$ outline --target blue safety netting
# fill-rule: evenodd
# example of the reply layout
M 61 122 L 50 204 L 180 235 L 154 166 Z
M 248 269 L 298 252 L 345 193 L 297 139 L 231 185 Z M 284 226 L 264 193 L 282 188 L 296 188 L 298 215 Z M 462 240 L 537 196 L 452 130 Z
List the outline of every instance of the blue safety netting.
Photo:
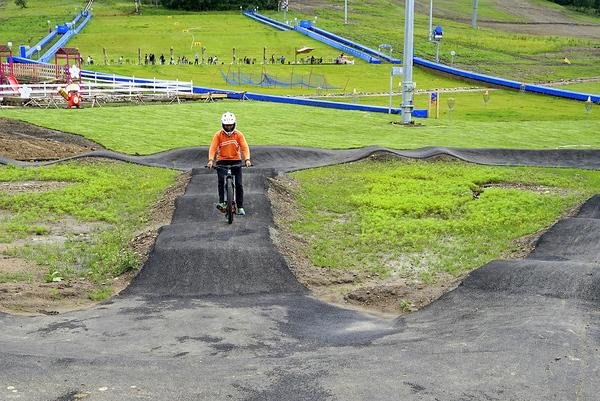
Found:
M 296 74 L 292 73 L 288 76 L 275 76 L 265 72 L 257 73 L 245 73 L 238 71 L 228 71 L 227 73 L 220 71 L 223 78 L 227 84 L 234 85 L 251 85 L 265 87 L 288 87 L 303 86 L 308 88 L 337 89 L 337 87 L 330 85 L 327 81 L 325 76 L 321 74 Z

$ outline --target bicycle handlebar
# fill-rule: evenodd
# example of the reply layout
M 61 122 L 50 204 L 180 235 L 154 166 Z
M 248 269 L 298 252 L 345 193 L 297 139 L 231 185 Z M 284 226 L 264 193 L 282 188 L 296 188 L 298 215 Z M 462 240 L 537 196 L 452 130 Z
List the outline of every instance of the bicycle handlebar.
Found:
M 249 165 L 251 166 L 246 166 L 245 163 L 236 163 L 238 164 L 228 165 L 218 165 L 214 164 L 211 168 L 218 169 L 226 169 L 234 167 L 245 167 L 247 168 L 255 166 L 252 164 Z M 208 164 L 203 167 L 208 168 L 209 168 Z

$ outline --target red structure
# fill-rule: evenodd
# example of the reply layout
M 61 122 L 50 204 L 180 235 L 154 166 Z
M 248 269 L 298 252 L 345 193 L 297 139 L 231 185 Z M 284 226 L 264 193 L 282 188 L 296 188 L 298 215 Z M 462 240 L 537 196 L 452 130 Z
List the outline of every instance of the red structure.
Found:
M 7 81 L 9 75 L 12 76 L 13 74 L 12 50 L 9 46 L 0 44 L 0 83 Z
M 68 48 L 64 47 L 57 50 L 55 55 L 55 59 L 56 75 L 58 77 L 64 74 L 67 79 L 67 83 L 77 82 L 81 82 L 81 77 L 80 75 L 72 79 L 70 71 L 71 65 L 73 62 L 79 70 L 81 70 L 82 60 L 79 50 L 76 48 Z M 64 60 L 64 64 L 60 62 Z M 63 73 L 61 75 L 61 68 Z
M 58 77 L 62 71 L 68 84 L 66 89 L 59 89 L 59 93 L 67 100 L 67 108 L 72 108 L 73 107 L 80 108 L 81 103 L 80 86 L 76 83 L 81 83 L 81 75 L 80 75 L 82 60 L 79 50 L 76 48 L 67 48 L 65 47 L 58 49 L 55 55 L 55 66 Z M 72 76 L 72 68 L 77 67 L 77 76 Z M 64 64 L 60 62 L 64 60 Z

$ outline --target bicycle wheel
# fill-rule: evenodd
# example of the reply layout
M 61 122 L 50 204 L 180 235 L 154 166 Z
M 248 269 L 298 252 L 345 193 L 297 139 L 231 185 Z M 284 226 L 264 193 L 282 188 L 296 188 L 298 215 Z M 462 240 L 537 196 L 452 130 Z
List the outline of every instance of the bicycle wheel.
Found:
M 226 184 L 227 204 L 226 215 L 228 223 L 232 224 L 235 212 L 235 207 L 234 190 L 233 179 L 227 179 Z

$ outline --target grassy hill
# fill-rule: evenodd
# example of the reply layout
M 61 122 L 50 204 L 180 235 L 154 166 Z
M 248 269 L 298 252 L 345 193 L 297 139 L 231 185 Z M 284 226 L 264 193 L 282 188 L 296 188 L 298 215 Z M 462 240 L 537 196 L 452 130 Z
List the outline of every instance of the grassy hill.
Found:
M 361 279 L 375 273 L 384 285 L 399 285 L 398 279 L 421 288 L 436 282 L 440 285 L 492 259 L 518 254 L 526 240 L 600 188 L 599 172 L 558 169 L 484 167 L 457 162 L 371 161 L 294 173 L 298 185 L 288 185 L 296 214 L 277 224 L 303 240 L 297 253 L 316 266 L 355 271 L 359 287 Z M 1 117 L 14 118 L 90 138 L 113 150 L 134 154 L 145 154 L 185 146 L 208 145 L 223 110 L 233 111 L 252 146 L 264 144 L 346 148 L 373 145 L 401 148 L 436 146 L 546 149 L 563 148 L 600 149 L 597 131 L 600 113 L 596 105 L 589 114 L 581 102 L 475 86 L 474 91 L 460 89 L 474 85 L 416 68 L 414 77 L 418 90 L 446 89 L 440 99 L 440 119 L 418 120 L 423 125 L 409 129 L 392 123 L 398 116 L 258 102 L 225 101 L 221 102 L 90 107 L 86 102 L 82 110 L 18 108 L 1 110 Z M 145 6 L 141 15 L 133 15 L 132 1 L 96 0 L 93 21 L 69 46 L 78 46 L 84 58 L 92 54 L 97 64 L 85 68 L 127 75 L 187 80 L 203 86 L 288 95 L 325 96 L 331 100 L 388 105 L 390 65 L 370 65 L 358 59 L 355 65 L 260 64 L 265 47 L 267 57 L 283 55 L 293 61 L 296 47 L 314 46 L 314 55 L 328 60 L 339 52 L 294 32 L 278 32 L 235 13 L 183 13 Z M 128 243 L 144 223 L 150 205 L 140 203 L 139 186 L 150 189 L 145 199 L 150 203 L 173 178 L 173 172 L 127 165 L 73 163 L 35 169 L 0 167 L 1 181 L 58 179 L 69 182 L 89 181 L 88 189 L 49 191 L 50 201 L 41 196 L 4 194 L 5 213 L 0 228 L 8 237 L 47 236 L 68 212 L 79 223 L 124 221 L 124 226 L 110 227 L 88 242 L 74 240 L 61 246 L 43 247 L 32 245 L 15 249 L 12 254 L 46 266 L 46 281 L 59 277 L 85 276 L 96 281 L 98 290 L 89 297 L 97 300 L 111 295 L 106 283 L 123 271 L 140 266 Z M 446 33 L 441 48 L 441 60 L 450 63 L 449 50 L 456 50 L 455 66 L 529 82 L 590 78 L 569 87 L 586 92 L 600 92 L 598 63 L 599 39 L 511 33 L 508 25 L 553 16 L 555 12 L 586 25 L 600 20 L 578 15 L 541 0 L 529 1 L 550 14 L 521 15 L 499 0 L 480 0 L 481 24 L 508 29 L 470 28 L 470 0 L 436 0 L 436 23 L 444 26 Z M 327 29 L 373 47 L 385 42 L 393 45 L 395 56 L 400 56 L 403 39 L 403 1 L 370 0 L 350 3 L 350 23 L 345 26 L 340 2 L 313 0 L 292 5 L 288 18 L 308 18 Z M 0 0 L 0 42 L 33 44 L 46 35 L 49 25 L 70 21 L 83 4 L 78 0 L 30 0 L 28 9 L 18 10 L 12 1 Z M 268 73 L 283 81 L 298 76 L 326 79 L 333 89 L 270 87 L 226 84 L 222 76 L 229 72 Z M 190 58 L 203 47 L 221 62 L 215 65 L 138 65 L 138 54 L 155 53 Z M 72 194 L 96 197 L 101 205 L 136 211 L 131 216 L 106 218 L 105 213 L 78 214 Z M 416 55 L 432 58 L 434 48 L 427 40 L 427 1 L 418 1 L 416 24 Z M 394 302 L 403 311 L 418 301 L 418 291 Z M 34 281 L 33 276 L 0 276 L 0 283 Z M 234 46 L 238 59 L 249 57 L 258 61 L 250 65 L 231 64 Z M 428 93 L 416 93 L 415 107 L 426 108 Z M 490 100 L 485 104 L 481 93 L 488 88 Z M 486 190 L 475 201 L 473 189 Z M 108 187 L 117 200 L 103 196 Z M 570 65 L 561 62 L 566 55 L 573 61 Z M 455 108 L 450 111 L 448 99 L 454 99 Z M 322 184 L 338 180 L 340 187 Z M 268 12 L 280 20 L 283 13 Z
M 295 60 L 294 49 L 306 46 L 314 47 L 312 54 L 327 61 L 332 60 L 338 51 L 294 32 L 280 32 L 235 13 L 185 13 L 145 5 L 140 16 L 133 15 L 133 5 L 127 1 L 104 0 L 95 2 L 93 10 L 95 16 L 91 23 L 69 46 L 78 47 L 84 56 L 93 55 L 98 69 L 121 74 L 191 80 L 201 85 L 227 88 L 222 75 L 237 69 L 241 72 L 258 74 L 263 71 L 262 60 L 265 53 L 267 58 L 285 56 L 286 63 Z M 536 35 L 506 32 L 497 29 L 481 28 L 475 31 L 469 24 L 471 0 L 447 1 L 435 1 L 434 25 L 443 25 L 445 33 L 440 49 L 440 61 L 463 68 L 529 82 L 543 82 L 567 79 L 598 77 L 599 72 L 596 61 L 600 55 L 600 39 L 554 36 L 548 34 Z M 349 24 L 343 24 L 343 11 L 337 2 L 309 2 L 314 7 L 293 6 L 287 16 L 289 20 L 317 17 L 316 25 L 375 48 L 382 43 L 392 44 L 394 50 L 392 54 L 401 58 L 403 43 L 403 2 L 387 2 L 383 0 L 351 3 Z M 52 25 L 70 20 L 81 7 L 81 1 L 69 0 L 51 1 L 31 0 L 26 10 L 17 9 L 13 2 L 5 1 L 1 7 L 0 42 L 9 41 L 33 45 L 47 32 L 49 19 Z M 369 66 L 357 59 L 357 64 L 349 68 L 338 66 L 295 66 L 267 65 L 265 71 L 285 80 L 293 74 L 322 75 L 337 92 L 387 92 L 389 66 Z M 138 49 L 143 57 L 147 53 L 163 54 L 168 58 L 172 46 L 175 59 L 184 55 L 189 59 L 206 47 L 206 56 L 218 56 L 219 65 L 193 69 L 188 66 L 149 68 L 138 66 Z M 427 41 L 428 21 L 428 1 L 417 2 L 417 14 L 415 24 L 415 55 L 434 59 L 434 46 Z M 525 17 L 512 14 L 500 1 L 480 1 L 479 21 L 522 22 Z M 452 87 L 457 84 L 418 70 L 415 79 L 420 88 Z M 598 25 L 600 18 L 579 15 L 559 7 L 560 13 L 574 23 Z M 231 65 L 234 47 L 238 62 L 244 57 L 257 60 L 255 65 Z M 260 88 L 272 93 L 311 94 L 307 90 L 297 89 L 284 90 Z M 533 10 L 557 9 L 555 3 L 535 1 L 544 6 Z M 265 12 L 271 16 L 283 21 L 283 13 Z M 104 65 L 103 49 L 107 50 L 107 66 Z M 126 65 L 115 65 L 121 55 Z M 571 25 L 574 31 L 588 28 Z M 563 63 L 566 56 L 572 64 Z M 238 87 L 245 91 L 253 87 Z

